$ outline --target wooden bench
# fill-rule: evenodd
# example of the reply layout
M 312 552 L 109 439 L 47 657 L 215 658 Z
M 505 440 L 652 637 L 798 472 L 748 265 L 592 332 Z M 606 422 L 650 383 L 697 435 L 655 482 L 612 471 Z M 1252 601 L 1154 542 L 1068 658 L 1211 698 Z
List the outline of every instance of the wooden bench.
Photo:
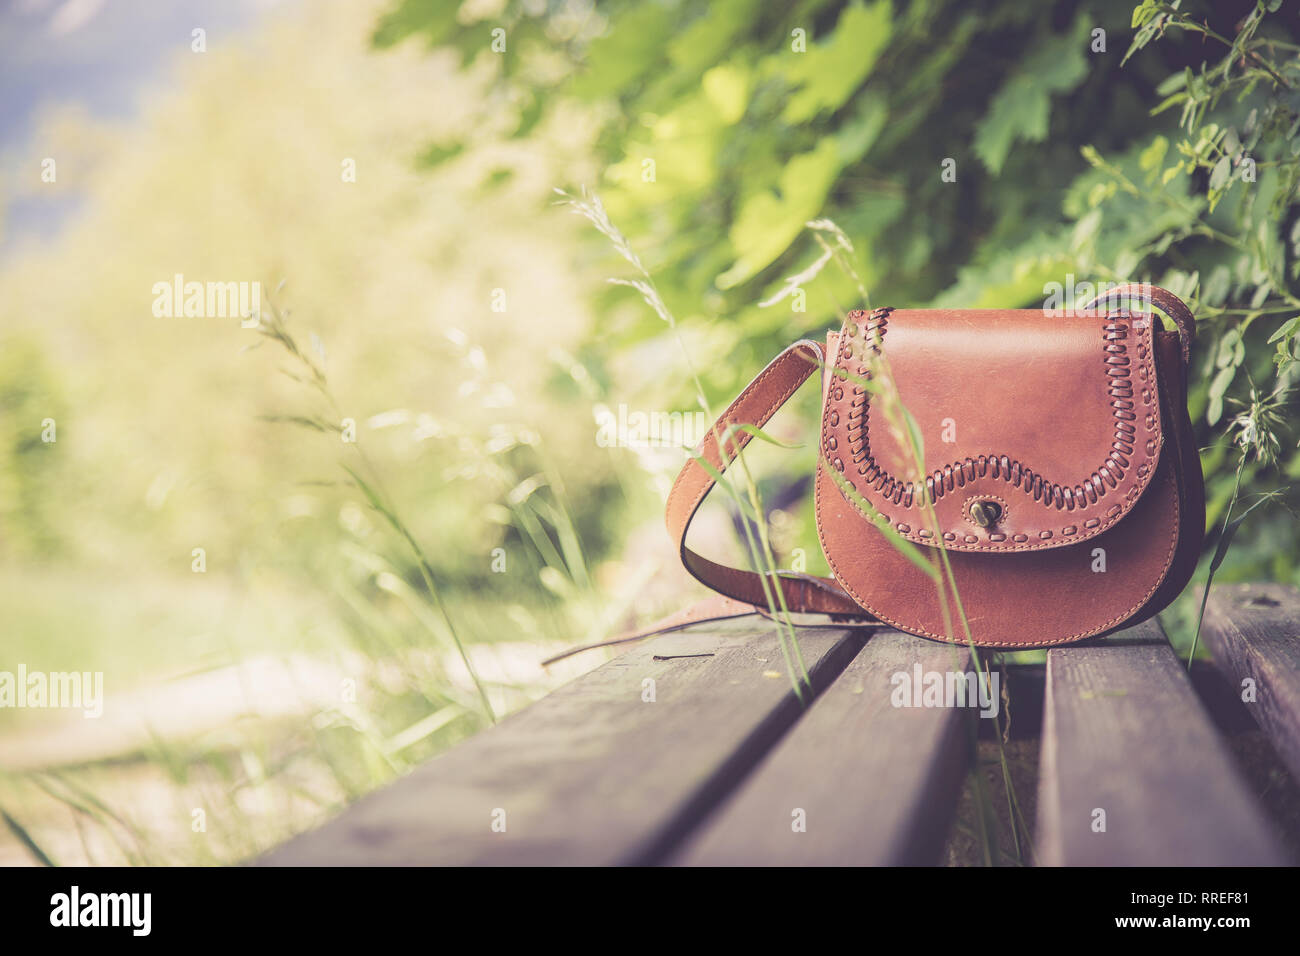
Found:
M 809 701 L 796 698 L 772 624 L 751 618 L 708 625 L 646 641 L 355 805 L 319 829 L 299 836 L 257 861 L 264 865 L 647 864 L 906 864 L 939 862 L 977 745 L 980 720 L 970 708 L 893 706 L 893 674 L 967 671 L 969 651 L 887 630 L 800 629 L 800 647 L 813 684 Z M 1032 860 L 1041 865 L 1288 864 L 1278 824 L 1271 821 L 1155 620 L 1100 641 L 1050 650 L 1042 669 L 1042 715 Z M 1300 779 L 1300 593 L 1282 586 L 1217 586 L 1210 600 L 1202 635 L 1226 681 L 1255 695 L 1244 705 L 1292 773 Z

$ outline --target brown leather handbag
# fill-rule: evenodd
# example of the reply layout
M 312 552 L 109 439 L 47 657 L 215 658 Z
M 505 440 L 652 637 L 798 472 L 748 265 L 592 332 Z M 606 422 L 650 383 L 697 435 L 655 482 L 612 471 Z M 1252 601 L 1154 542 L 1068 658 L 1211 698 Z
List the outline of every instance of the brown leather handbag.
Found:
M 667 501 L 667 526 L 691 575 L 727 598 L 691 610 L 655 629 L 780 607 L 779 586 L 787 610 L 875 620 L 923 637 L 991 647 L 1032 648 L 1071 642 L 1141 622 L 1167 606 L 1189 581 L 1201 549 L 1205 516 L 1202 472 L 1186 407 L 1186 377 L 1195 319 L 1175 294 L 1147 285 L 1125 285 L 1068 315 L 1036 310 L 898 310 L 853 311 L 825 343 L 801 340 L 776 357 L 731 404 L 680 472 Z M 764 575 L 714 563 L 685 546 L 687 528 L 715 481 L 753 436 L 735 426 L 762 426 L 819 367 L 822 374 L 821 452 L 815 478 L 815 523 L 833 579 L 786 572 Z M 1100 307 L 1119 298 L 1161 309 L 1178 329 L 1170 332 L 1148 311 Z M 903 429 L 885 412 L 894 397 L 915 424 Z M 941 548 L 952 571 L 936 581 Z M 917 448 L 924 450 L 924 472 L 917 467 Z

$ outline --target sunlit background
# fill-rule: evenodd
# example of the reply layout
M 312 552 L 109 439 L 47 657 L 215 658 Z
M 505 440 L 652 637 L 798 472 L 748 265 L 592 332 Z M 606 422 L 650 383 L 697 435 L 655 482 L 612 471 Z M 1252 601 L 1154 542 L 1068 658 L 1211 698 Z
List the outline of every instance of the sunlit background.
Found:
M 1294 165 L 1263 164 L 1256 185 L 1217 179 L 1221 154 L 1236 158 L 1264 93 L 1215 102 L 1189 121 L 1183 103 L 1151 116 L 1203 41 L 1171 33 L 1119 65 L 1133 38 L 1133 4 L 671 2 L 348 0 L 201 1 L 16 0 L 0 19 L 0 670 L 104 672 L 103 716 L 48 709 L 0 708 L 0 863 L 226 863 L 250 858 L 609 656 L 598 650 L 545 669 L 545 657 L 676 609 L 695 596 L 660 525 L 659 507 L 683 452 L 599 440 L 603 414 L 696 411 L 694 375 L 716 408 L 788 341 L 829 327 L 867 291 L 876 305 L 1037 306 L 1049 282 L 1149 278 L 1194 300 L 1206 331 L 1194 362 L 1191 407 L 1205 449 L 1211 525 L 1222 521 L 1244 455 L 1242 504 L 1267 491 L 1273 516 L 1242 527 L 1220 578 L 1298 580 L 1291 484 L 1300 471 L 1284 398 L 1272 418 L 1252 406 L 1295 378 Z M 805 493 L 815 449 L 757 455 L 780 563 L 824 572 Z M 260 283 L 259 318 L 157 315 L 155 284 L 184 281 Z M 607 236 L 565 202 L 596 196 L 662 292 L 670 316 L 656 315 L 636 289 L 606 281 L 643 278 Z M 821 260 L 816 218 L 832 217 L 851 244 L 847 269 L 825 268 L 773 305 L 786 279 Z M 728 555 L 731 522 L 720 508 L 702 526 L 712 554 Z M 1253 149 L 1292 158 L 1295 133 L 1270 128 Z M 1193 608 L 1184 600 L 1167 614 L 1166 627 L 1185 650 Z M 814 411 L 777 421 L 781 438 L 806 440 Z M 1262 430 L 1278 436 L 1278 461 L 1252 453 Z

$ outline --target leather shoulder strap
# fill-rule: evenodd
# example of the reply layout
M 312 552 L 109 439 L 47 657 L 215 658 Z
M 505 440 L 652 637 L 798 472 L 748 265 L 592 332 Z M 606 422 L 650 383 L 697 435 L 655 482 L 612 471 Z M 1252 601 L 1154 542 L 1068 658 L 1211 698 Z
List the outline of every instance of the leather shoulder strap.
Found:
M 762 607 L 769 607 L 769 590 L 775 581 L 784 594 L 787 609 L 794 612 L 864 615 L 863 610 L 831 579 L 793 572 L 778 572 L 773 577 L 722 565 L 703 557 L 686 546 L 686 537 L 691 521 L 716 481 L 697 459 L 704 460 L 721 475 L 751 439 L 750 433 L 735 429 L 739 425 L 751 425 L 761 428 L 813 373 L 826 364 L 822 345 L 812 340 L 801 340 L 782 351 L 730 404 L 682 468 L 668 496 L 665 518 L 669 534 L 677 543 L 683 565 L 698 580 L 715 591 L 741 602 Z
M 1190 364 L 1190 348 L 1196 333 L 1196 323 L 1192 312 L 1180 298 L 1168 290 L 1145 283 L 1125 283 L 1096 296 L 1081 308 L 1087 311 L 1104 302 L 1117 298 L 1142 301 L 1161 310 L 1173 321 L 1179 331 L 1184 365 Z

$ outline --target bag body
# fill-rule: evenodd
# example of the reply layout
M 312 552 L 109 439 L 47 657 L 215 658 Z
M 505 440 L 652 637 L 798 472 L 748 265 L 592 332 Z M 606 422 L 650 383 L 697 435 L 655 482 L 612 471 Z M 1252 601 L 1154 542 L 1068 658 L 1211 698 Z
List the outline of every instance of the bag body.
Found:
M 879 310 L 851 313 L 825 344 L 803 341 L 786 350 L 734 401 L 679 475 L 668 501 L 668 529 L 678 540 L 684 564 L 696 578 L 742 605 L 825 613 L 873 618 L 921 637 L 1009 649 L 1041 647 L 1071 642 L 1136 624 L 1161 610 L 1181 592 L 1195 568 L 1204 532 L 1204 484 L 1186 404 L 1186 368 L 1195 326 L 1190 311 L 1170 292 L 1149 286 L 1125 286 L 1106 294 L 1154 304 L 1172 318 L 1179 331 L 1166 331 L 1150 312 L 1091 304 L 1069 315 L 1033 310 Z M 817 530 L 833 579 L 783 572 L 766 576 L 717 564 L 685 547 L 686 528 L 709 489 L 752 436 L 742 426 L 760 426 L 820 367 L 823 398 L 815 499 Z M 935 568 L 949 566 L 957 588 L 939 584 L 914 559 Z

